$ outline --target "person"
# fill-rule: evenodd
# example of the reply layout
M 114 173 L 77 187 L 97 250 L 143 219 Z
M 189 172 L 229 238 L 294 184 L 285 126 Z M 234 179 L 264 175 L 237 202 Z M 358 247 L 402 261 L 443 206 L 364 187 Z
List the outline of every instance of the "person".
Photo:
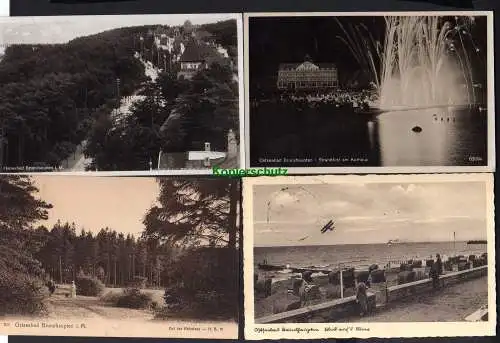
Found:
M 440 254 L 436 254 L 436 263 L 437 271 L 438 275 L 442 275 L 443 273 L 443 264 L 441 259 Z
M 76 288 L 75 281 L 72 281 L 71 288 L 71 296 L 72 298 L 76 298 Z
M 439 287 L 439 276 L 437 268 L 437 263 L 435 262 L 433 262 L 430 270 L 429 275 L 432 280 L 432 284 L 434 289 L 438 289 Z
M 372 271 L 369 271 L 369 275 L 368 276 L 366 285 L 368 289 L 369 287 L 370 289 L 373 280 L 372 279 Z
M 359 305 L 360 309 L 360 316 L 365 316 L 368 312 L 368 305 L 367 288 L 365 284 L 366 283 L 360 282 L 357 287 L 356 297 L 356 301 Z
M 55 283 L 50 279 L 49 279 L 46 284 L 50 293 L 51 296 L 55 291 Z

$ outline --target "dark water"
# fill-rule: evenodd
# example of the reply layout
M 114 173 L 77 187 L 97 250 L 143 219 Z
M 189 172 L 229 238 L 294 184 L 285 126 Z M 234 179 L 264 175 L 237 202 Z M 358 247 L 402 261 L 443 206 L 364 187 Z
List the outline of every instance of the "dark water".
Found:
M 266 259 L 268 264 L 281 265 L 289 264 L 295 267 L 308 267 L 313 266 L 320 267 L 335 267 L 340 264 L 344 264 L 350 266 L 364 266 L 374 264 L 384 265 L 392 261 L 405 260 L 417 258 L 422 259 L 426 259 L 437 254 L 445 255 L 449 257 L 459 254 L 466 256 L 473 254 L 479 255 L 487 251 L 486 245 L 467 245 L 466 242 L 442 242 L 438 243 L 406 243 L 394 244 L 390 246 L 386 244 L 364 244 L 320 246 L 263 247 L 258 247 L 254 248 L 254 264 L 261 263 Z
M 250 158 L 252 167 L 275 166 L 297 167 L 314 166 L 330 167 L 345 166 L 487 166 L 487 111 L 481 111 L 476 107 L 424 109 L 383 113 L 377 116 L 355 113 L 353 109 L 337 109 L 333 106 L 319 110 L 306 107 L 268 103 L 263 103 L 250 109 Z

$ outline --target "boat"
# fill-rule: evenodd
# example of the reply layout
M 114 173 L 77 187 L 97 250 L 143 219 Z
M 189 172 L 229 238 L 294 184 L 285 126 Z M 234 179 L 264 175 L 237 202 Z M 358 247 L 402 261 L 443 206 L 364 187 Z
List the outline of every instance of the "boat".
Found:
M 265 263 L 259 263 L 258 266 L 259 269 L 266 271 L 276 271 L 283 270 L 287 268 L 287 266 L 283 265 L 273 265 Z
M 467 242 L 467 245 L 486 245 L 487 243 L 487 241 L 485 240 L 472 240 Z
M 400 244 L 401 242 L 397 239 L 393 240 L 389 240 L 387 243 L 388 246 L 390 246 L 394 244 Z

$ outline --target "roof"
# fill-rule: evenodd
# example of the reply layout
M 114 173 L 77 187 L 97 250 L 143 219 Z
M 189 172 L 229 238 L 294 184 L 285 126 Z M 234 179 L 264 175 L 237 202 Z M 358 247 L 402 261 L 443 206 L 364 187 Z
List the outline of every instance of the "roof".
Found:
M 205 62 L 209 63 L 217 62 L 223 65 L 226 60 L 215 48 L 208 45 L 204 43 L 199 43 L 194 40 L 190 40 L 187 44 L 184 52 L 180 59 L 180 62 Z
M 321 69 L 335 69 L 336 65 L 332 63 L 313 63 L 306 61 L 307 62 L 295 63 L 281 63 L 279 66 L 279 70 L 295 70 L 300 66 L 309 63 L 313 64 Z
M 195 42 L 196 41 L 191 40 L 186 46 L 184 52 L 180 58 L 180 62 L 196 62 L 205 61 L 206 57 L 206 53 L 202 46 Z

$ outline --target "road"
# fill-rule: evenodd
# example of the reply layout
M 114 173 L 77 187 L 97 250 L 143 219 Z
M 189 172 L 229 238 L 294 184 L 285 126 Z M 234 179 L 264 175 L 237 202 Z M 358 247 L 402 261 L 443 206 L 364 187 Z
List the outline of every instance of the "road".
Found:
M 58 319 L 71 319 L 75 318 L 90 319 L 111 319 L 115 320 L 120 319 L 132 319 L 138 321 L 148 321 L 154 318 L 152 311 L 130 309 L 106 306 L 96 297 L 90 297 L 78 296 L 75 298 L 67 298 L 62 295 L 54 295 L 49 298 L 48 303 L 49 318 Z
M 80 296 L 79 294 L 75 299 L 65 296 L 70 293 L 70 285 L 59 285 L 54 294 L 48 298 L 47 305 L 50 318 L 59 319 L 63 318 L 67 319 L 74 318 L 101 319 L 130 319 L 147 321 L 152 320 L 154 316 L 152 311 L 148 310 L 138 310 L 108 306 L 103 300 L 97 297 Z M 152 295 L 153 299 L 158 303 L 162 303 L 163 290 L 144 290 Z M 103 292 L 104 296 L 108 293 L 122 293 L 122 288 L 108 288 Z

